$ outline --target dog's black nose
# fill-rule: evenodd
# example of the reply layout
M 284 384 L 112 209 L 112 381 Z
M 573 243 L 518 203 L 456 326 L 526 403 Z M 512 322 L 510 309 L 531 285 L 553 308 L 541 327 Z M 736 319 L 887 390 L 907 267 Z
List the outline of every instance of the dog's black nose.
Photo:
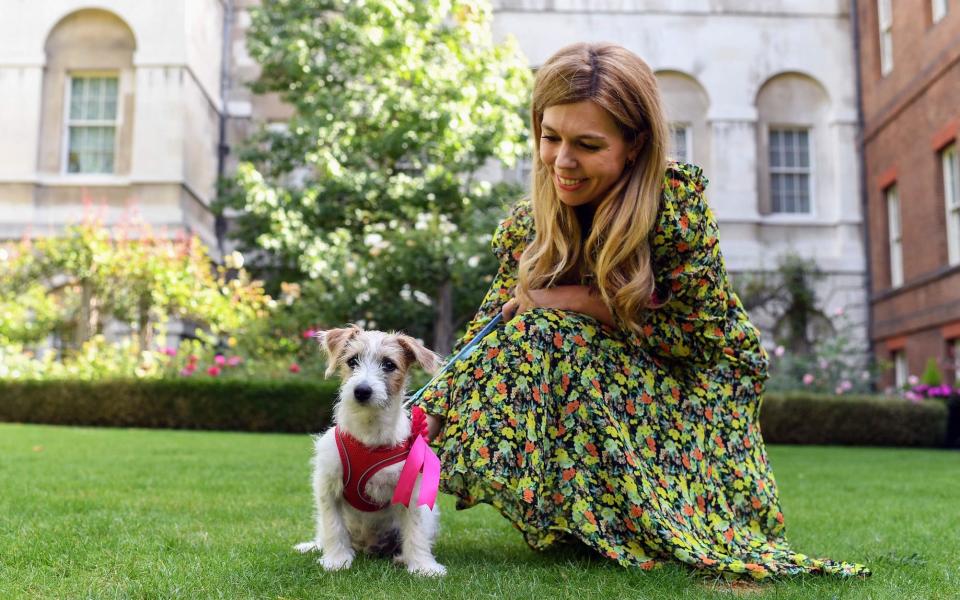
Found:
M 356 400 L 362 403 L 368 401 L 372 394 L 372 389 L 369 385 L 361 384 L 354 388 L 353 394 Z

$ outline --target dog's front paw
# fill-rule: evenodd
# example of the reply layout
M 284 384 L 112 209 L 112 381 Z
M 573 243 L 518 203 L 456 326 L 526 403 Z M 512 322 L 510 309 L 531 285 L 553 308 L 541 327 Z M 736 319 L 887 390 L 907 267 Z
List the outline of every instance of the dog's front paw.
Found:
M 435 560 L 433 561 L 407 562 L 407 570 L 412 574 L 431 577 L 440 577 L 446 575 L 446 568 Z
M 316 541 L 310 541 L 301 543 L 295 545 L 294 548 L 297 552 L 303 553 L 307 553 L 312 551 L 319 550 L 320 547 Z
M 329 554 L 325 553 L 317 562 L 327 571 L 336 571 L 346 569 L 350 567 L 354 558 L 354 554 L 352 552 L 348 553 Z

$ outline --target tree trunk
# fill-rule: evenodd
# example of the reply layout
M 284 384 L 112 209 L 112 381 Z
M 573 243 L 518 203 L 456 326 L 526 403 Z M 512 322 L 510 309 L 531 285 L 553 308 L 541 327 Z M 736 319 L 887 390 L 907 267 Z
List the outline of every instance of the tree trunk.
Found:
M 142 294 L 140 298 L 139 305 L 138 325 L 139 327 L 138 335 L 139 351 L 146 351 L 150 342 L 150 321 L 149 317 L 150 307 L 150 299 L 148 294 Z
M 439 287 L 437 291 L 435 310 L 434 335 L 433 350 L 442 356 L 448 355 L 453 345 L 453 288 L 452 283 L 448 278 Z
M 92 331 L 91 323 L 92 311 L 92 285 L 86 279 L 80 281 L 81 292 L 80 313 L 78 318 L 75 336 L 76 347 L 79 348 L 91 337 Z

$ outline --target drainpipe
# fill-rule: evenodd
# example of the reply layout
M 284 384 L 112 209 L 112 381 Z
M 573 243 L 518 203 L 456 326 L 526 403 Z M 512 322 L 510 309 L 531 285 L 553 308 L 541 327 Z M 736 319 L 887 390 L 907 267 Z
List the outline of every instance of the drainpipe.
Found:
M 870 238 L 869 199 L 866 171 L 864 129 L 864 120 L 862 96 L 859 14 L 857 0 L 851 0 L 850 7 L 854 55 L 855 77 L 855 89 L 857 109 L 857 144 L 862 220 L 861 230 L 865 254 L 866 317 L 867 352 L 870 358 L 875 358 L 875 350 L 873 336 L 872 276 L 872 268 Z
M 231 26 L 233 19 L 233 0 L 224 0 L 224 8 L 222 28 L 222 45 L 221 66 L 220 97 L 222 105 L 219 114 L 219 132 L 217 150 L 217 174 L 218 190 L 225 171 L 225 160 L 231 148 L 226 144 L 226 132 L 228 116 L 227 101 L 227 95 L 230 85 L 230 46 Z M 226 218 L 222 213 L 215 216 L 215 233 L 221 261 L 225 255 L 224 243 L 227 226 Z

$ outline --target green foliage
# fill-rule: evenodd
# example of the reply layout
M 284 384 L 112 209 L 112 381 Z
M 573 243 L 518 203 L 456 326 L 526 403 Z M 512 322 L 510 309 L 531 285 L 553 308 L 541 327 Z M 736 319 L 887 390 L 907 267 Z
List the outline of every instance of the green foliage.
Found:
M 920 383 L 927 386 L 940 386 L 943 382 L 943 375 L 938 365 L 936 358 L 929 358 L 926 364 L 925 369 L 920 378 Z
M 776 271 L 772 273 L 765 272 L 745 273 L 737 279 L 737 293 L 748 311 L 761 309 L 771 315 L 773 322 L 773 332 L 777 344 L 783 346 L 792 353 L 809 354 L 817 342 L 835 332 L 830 320 L 819 306 L 813 286 L 825 277 L 814 261 L 793 254 L 787 254 L 779 259 Z
M 832 394 L 838 396 L 850 394 L 869 394 L 873 392 L 875 383 L 882 372 L 888 368 L 888 363 L 878 361 L 867 353 L 863 343 L 857 336 L 858 328 L 842 310 L 837 310 L 832 323 L 834 334 L 817 339 L 807 353 L 790 352 L 783 346 L 776 347 L 770 358 L 770 377 L 767 384 L 767 390 L 778 391 L 801 390 L 806 393 Z
M 117 380 L 94 382 L 71 380 L 29 381 L 0 381 L 0 421 L 46 423 L 50 424 L 258 431 L 319 432 L 329 423 L 338 385 L 336 381 L 296 380 L 250 380 L 207 378 L 182 378 L 163 380 Z
M 233 233 L 245 248 L 268 252 L 265 268 L 282 271 L 288 281 L 312 280 L 304 289 L 312 322 L 328 325 L 364 320 L 383 328 L 403 328 L 425 339 L 434 331 L 441 345 L 449 345 L 453 327 L 475 309 L 484 291 L 479 278 L 492 269 L 486 244 L 505 203 L 518 195 L 518 190 L 475 181 L 476 172 L 493 158 L 511 165 L 527 146 L 523 117 L 531 76 L 513 40 L 494 45 L 490 30 L 491 11 L 487 2 L 435 0 L 371 0 L 359 3 L 330 0 L 274 0 L 254 10 L 247 46 L 263 68 L 255 92 L 275 92 L 294 109 L 294 115 L 284 129 L 266 128 L 253 137 L 244 152 L 235 178 L 223 184 L 219 208 L 241 209 Z M 455 289 L 452 307 L 444 298 Z
M 172 317 L 197 326 L 197 340 L 185 342 L 180 355 L 199 354 L 212 358 L 218 342 L 243 339 L 266 318 L 274 302 L 238 263 L 239 256 L 228 257 L 233 268 L 213 265 L 205 247 L 195 238 L 158 236 L 146 225 L 126 221 L 110 229 L 93 219 L 67 229 L 63 236 L 23 240 L 0 250 L 0 378 L 53 378 L 158 377 L 177 373 L 184 365 L 176 362 L 177 348 L 159 348 L 155 340 L 165 337 L 167 323 Z M 109 343 L 102 333 L 111 321 L 130 325 L 131 336 Z M 43 343 L 53 334 L 63 342 L 63 349 L 43 348 Z
M 929 400 L 912 402 L 897 397 L 851 396 L 842 397 L 801 393 L 775 394 L 766 394 L 760 413 L 761 430 L 767 443 L 942 447 L 946 441 L 947 410 L 943 403 Z

